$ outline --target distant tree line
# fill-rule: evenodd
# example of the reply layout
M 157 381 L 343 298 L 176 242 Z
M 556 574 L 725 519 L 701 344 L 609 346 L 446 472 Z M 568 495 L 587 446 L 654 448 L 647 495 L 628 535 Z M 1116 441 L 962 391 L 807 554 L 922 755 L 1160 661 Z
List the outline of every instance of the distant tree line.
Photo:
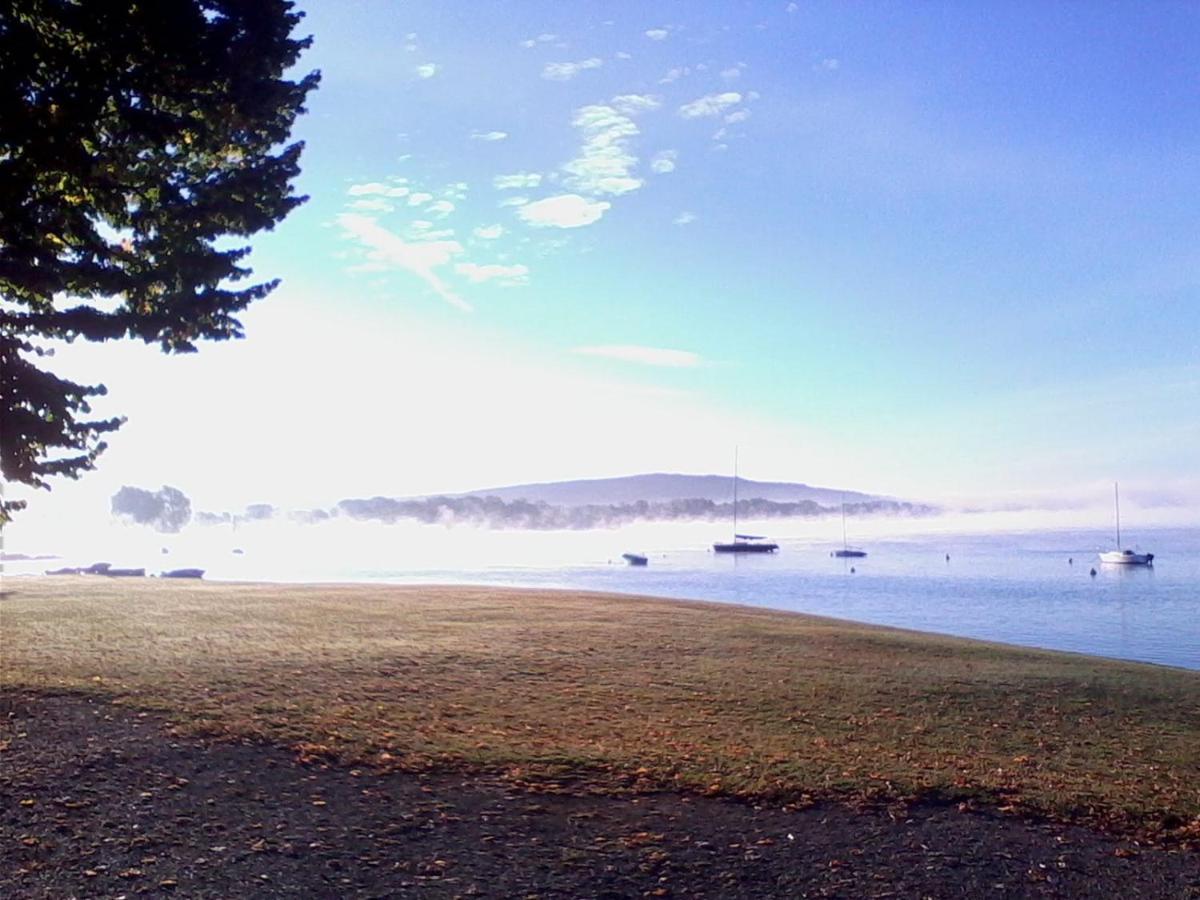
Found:
M 495 496 L 435 497 L 407 499 L 381 497 L 341 500 L 334 508 L 287 511 L 287 519 L 302 524 L 318 524 L 340 515 L 355 520 L 385 522 L 414 521 L 427 524 L 465 524 L 500 529 L 579 530 L 618 527 L 640 521 L 732 520 L 734 504 L 701 498 L 567 506 L 518 499 L 507 501 Z M 201 525 L 234 525 L 272 519 L 283 512 L 270 504 L 252 504 L 239 513 L 198 511 L 193 517 L 189 499 L 175 488 L 165 487 L 156 493 L 126 485 L 112 498 L 113 513 L 135 523 L 148 525 L 164 532 L 178 532 L 190 519 Z M 779 502 L 756 498 L 737 501 L 737 515 L 745 520 L 810 517 L 839 514 L 842 507 L 823 506 L 813 501 Z M 873 515 L 921 516 L 937 513 L 936 507 L 893 500 L 871 500 L 846 504 L 847 516 Z
M 354 519 L 390 522 L 413 520 L 430 524 L 465 523 L 497 528 L 517 528 L 547 530 L 609 528 L 641 521 L 707 520 L 733 519 L 733 503 L 699 498 L 665 501 L 644 501 L 603 505 L 562 506 L 523 500 L 505 501 L 495 496 L 441 497 L 398 499 L 382 497 L 341 500 L 335 512 Z M 840 507 L 826 507 L 813 501 L 779 502 L 760 499 L 748 499 L 737 502 L 738 517 L 748 519 L 815 517 L 840 512 Z M 934 507 L 893 500 L 874 500 L 849 504 L 845 507 L 847 515 L 885 514 L 911 516 L 928 515 L 937 511 Z

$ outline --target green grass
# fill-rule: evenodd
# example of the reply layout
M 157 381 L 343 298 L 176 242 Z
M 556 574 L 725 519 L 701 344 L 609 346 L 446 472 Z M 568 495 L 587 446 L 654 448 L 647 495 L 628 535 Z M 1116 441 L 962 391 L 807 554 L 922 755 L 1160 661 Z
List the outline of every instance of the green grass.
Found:
M 305 754 L 402 769 L 481 768 L 545 788 L 561 782 L 592 789 L 673 787 L 802 802 L 826 798 L 902 799 L 928 795 L 992 801 L 1014 809 L 1158 836 L 1200 837 L 1200 673 L 981 643 L 750 608 L 579 593 L 461 587 L 281 586 L 64 578 L 11 581 L 0 605 L 0 686 L 92 691 L 139 708 L 165 711 L 180 730 L 290 744 Z

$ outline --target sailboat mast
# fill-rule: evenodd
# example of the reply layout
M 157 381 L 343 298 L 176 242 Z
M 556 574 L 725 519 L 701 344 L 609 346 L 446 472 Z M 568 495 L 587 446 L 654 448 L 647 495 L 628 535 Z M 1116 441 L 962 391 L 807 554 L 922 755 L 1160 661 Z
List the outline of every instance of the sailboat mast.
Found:
M 1117 482 L 1114 482 L 1114 491 L 1116 515 L 1116 533 L 1117 549 L 1121 550 L 1120 522 L 1119 501 L 1119 486 Z
M 843 548 L 845 551 L 848 547 L 847 541 L 846 520 L 846 512 L 845 497 L 843 494 L 842 503 L 842 513 L 843 535 Z
M 738 485 L 738 449 L 735 445 L 734 475 L 733 490 L 733 525 L 734 539 L 736 542 L 737 526 Z

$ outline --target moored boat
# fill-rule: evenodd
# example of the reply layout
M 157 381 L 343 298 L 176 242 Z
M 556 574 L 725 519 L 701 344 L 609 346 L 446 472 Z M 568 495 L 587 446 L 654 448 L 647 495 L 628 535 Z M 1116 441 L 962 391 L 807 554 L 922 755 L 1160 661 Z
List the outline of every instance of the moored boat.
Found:
M 1121 549 L 1120 511 L 1119 504 L 1119 485 L 1114 482 L 1114 493 L 1116 524 L 1116 550 L 1099 552 L 1100 561 L 1107 564 L 1149 566 L 1153 564 L 1154 553 L 1140 553 L 1130 549 Z

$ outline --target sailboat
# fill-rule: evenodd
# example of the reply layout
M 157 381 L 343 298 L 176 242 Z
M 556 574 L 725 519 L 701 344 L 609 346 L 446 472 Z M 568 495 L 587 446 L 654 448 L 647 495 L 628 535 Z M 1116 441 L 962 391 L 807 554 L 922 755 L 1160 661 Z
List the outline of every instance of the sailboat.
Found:
M 1102 563 L 1146 566 L 1153 565 L 1154 553 L 1138 553 L 1130 549 L 1121 550 L 1120 518 L 1119 503 L 1119 489 L 1118 484 L 1114 482 L 1114 493 L 1116 517 L 1116 550 L 1099 553 L 1099 557 Z
M 737 448 L 735 448 L 733 491 L 733 542 L 717 542 L 713 544 L 713 551 L 717 553 L 772 553 L 778 550 L 778 545 L 762 536 L 737 533 L 738 479 L 738 461 Z
M 847 543 L 846 518 L 846 508 L 845 499 L 843 495 L 842 505 L 843 549 L 835 551 L 830 556 L 841 558 L 859 558 L 867 556 L 866 551 L 856 548 L 850 548 Z

